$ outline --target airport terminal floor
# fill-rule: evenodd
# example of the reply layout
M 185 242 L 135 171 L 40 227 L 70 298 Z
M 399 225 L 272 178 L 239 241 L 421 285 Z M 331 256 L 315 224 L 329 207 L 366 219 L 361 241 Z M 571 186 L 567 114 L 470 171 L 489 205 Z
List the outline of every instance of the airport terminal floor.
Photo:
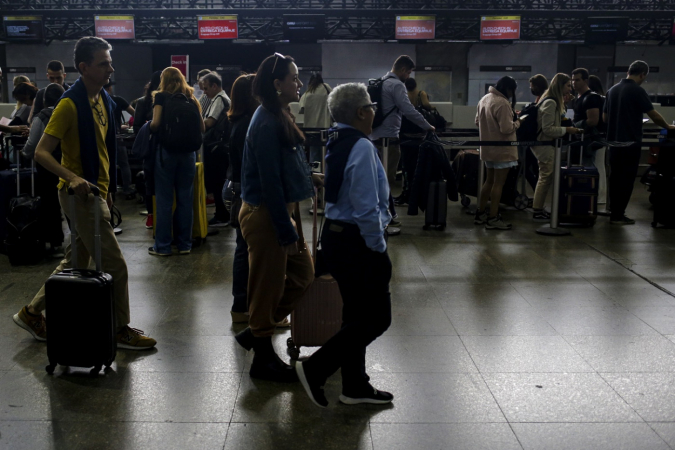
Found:
M 652 229 L 647 191 L 638 182 L 627 215 L 638 220 L 634 226 L 611 226 L 603 216 L 593 228 L 573 229 L 570 237 L 537 236 L 531 213 L 506 209 L 502 215 L 513 223 L 513 231 L 489 231 L 475 225 L 458 204 L 450 204 L 446 231 L 422 231 L 423 216 L 402 216 L 402 235 L 391 238 L 393 323 L 389 330 L 368 348 L 367 367 L 373 385 L 396 395 L 392 405 L 341 405 L 339 373 L 330 379 L 325 390 L 331 405 L 323 410 L 312 404 L 300 385 L 252 380 L 247 373 L 252 359 L 233 339 L 240 326 L 233 327 L 230 318 L 234 230 L 225 228 L 188 256 L 159 258 L 148 255 L 151 238 L 135 201 L 119 201 L 125 219 L 119 240 L 129 266 L 132 324 L 159 341 L 153 352 L 120 351 L 111 372 L 92 378 L 86 370 L 58 368 L 53 377 L 45 374 L 46 348 L 12 323 L 12 315 L 27 304 L 57 263 L 51 260 L 34 267 L 13 267 L 0 257 L 0 449 L 145 449 L 296 449 L 499 449 L 675 449 L 675 230 Z M 273 339 L 279 353 L 284 356 L 289 330 L 279 330 Z M 305 226 L 309 237 L 311 221 L 305 204 Z M 74 332 L 73 341 L 88 339 Z

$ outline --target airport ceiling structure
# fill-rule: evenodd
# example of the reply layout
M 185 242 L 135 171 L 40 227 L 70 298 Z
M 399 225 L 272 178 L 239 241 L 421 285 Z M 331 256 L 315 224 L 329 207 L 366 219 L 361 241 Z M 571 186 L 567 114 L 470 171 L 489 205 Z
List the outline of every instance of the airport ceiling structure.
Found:
M 283 40 L 283 14 L 325 14 L 326 32 L 323 40 L 359 40 L 386 41 L 395 39 L 394 32 L 395 17 L 399 15 L 436 15 L 436 41 L 479 41 L 480 16 L 521 16 L 521 30 L 520 41 L 550 41 L 567 42 L 584 41 L 584 19 L 591 17 L 630 17 L 627 41 L 666 42 L 671 36 L 675 14 L 675 0 L 0 0 L 0 15 L 39 15 L 43 17 L 45 43 L 55 40 L 70 40 L 94 34 L 94 15 L 134 15 L 137 41 L 198 41 L 197 15 L 238 15 L 239 42 L 274 42 Z

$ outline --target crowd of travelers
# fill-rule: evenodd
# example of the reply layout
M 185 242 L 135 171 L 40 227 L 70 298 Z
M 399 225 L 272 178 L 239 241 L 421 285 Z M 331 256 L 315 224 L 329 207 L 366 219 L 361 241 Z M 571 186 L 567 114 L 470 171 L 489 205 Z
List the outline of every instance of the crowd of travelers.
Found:
M 74 61 L 79 77 L 69 86 L 63 64 L 54 60 L 46 67 L 50 84 L 39 91 L 26 77 L 15 77 L 13 95 L 17 102 L 13 117 L 20 123 L 0 130 L 29 135 L 22 155 L 36 162 L 41 178 L 37 191 L 48 206 L 49 221 L 45 226 L 54 255 L 63 259 L 53 273 L 72 267 L 71 245 L 62 250 L 61 210 L 78 229 L 77 261 L 89 261 L 94 251 L 93 207 L 99 208 L 103 270 L 112 275 L 118 349 L 145 350 L 155 347 L 157 341 L 131 326 L 127 266 L 110 221 L 120 168 L 123 194 L 134 195 L 126 150 L 117 136 L 133 130 L 142 151 L 148 229 L 154 227 L 154 243 L 147 252 L 154 256 L 188 255 L 192 252 L 195 202 L 200 163 L 204 165 L 203 188 L 212 196 L 215 212 L 208 225 L 215 228 L 230 226 L 236 229 L 236 248 L 233 255 L 232 322 L 249 325 L 235 337 L 243 348 L 254 351 L 250 377 L 281 382 L 301 382 L 312 402 L 324 408 L 328 403 L 322 391 L 328 377 L 341 368 L 343 388 L 340 401 L 347 404 L 392 402 L 394 396 L 371 386 L 365 367 L 366 348 L 391 325 L 389 237 L 400 233 L 401 222 L 394 207 L 406 203 L 404 196 L 394 199 L 391 193 L 401 155 L 400 136 L 403 117 L 424 134 L 435 130 L 419 109 L 433 110 L 429 95 L 410 77 L 416 66 L 409 56 L 400 56 L 382 78 L 379 102 L 374 102 L 365 83 L 347 83 L 331 88 L 318 73 L 313 74 L 305 93 L 294 58 L 276 53 L 263 60 L 255 74 L 241 74 L 227 93 L 218 72 L 203 70 L 193 88 L 178 68 L 169 67 L 153 73 L 140 98 L 130 102 L 114 94 L 112 47 L 102 38 L 86 37 L 75 43 Z M 663 128 L 672 129 L 654 109 L 640 85 L 648 75 L 648 65 L 636 60 L 625 79 L 605 94 L 585 68 L 554 76 L 550 83 L 542 74 L 530 79 L 531 93 L 536 97 L 538 141 L 546 142 L 567 135 L 607 131 L 607 140 L 634 143 L 633 148 L 610 148 L 612 224 L 635 223 L 624 215 L 636 173 L 643 112 Z M 271 340 L 276 328 L 289 326 L 288 318 L 315 278 L 314 264 L 300 224 L 299 203 L 316 197 L 317 189 L 324 189 L 325 204 L 313 203 L 326 216 L 320 243 L 328 270 L 337 282 L 344 304 L 341 330 L 309 358 L 290 366 L 277 355 Z M 516 112 L 516 80 L 505 76 L 479 101 L 476 117 L 481 141 L 515 141 L 522 119 Z M 518 164 L 520 149 L 515 146 L 497 147 L 483 146 L 479 153 L 488 171 L 474 223 L 501 230 L 512 228 L 499 214 L 500 197 L 509 170 Z M 534 221 L 550 218 L 544 207 L 552 182 L 554 146 L 532 146 L 539 168 L 533 203 Z M 40 341 L 46 341 L 45 286 L 14 317 L 14 322 Z M 289 105 L 299 101 L 305 130 L 330 128 L 324 162 L 321 145 L 309 145 L 309 156 L 305 152 L 306 133 L 297 125 Z M 588 163 L 599 164 L 596 145 L 588 145 L 583 154 Z M 75 191 L 75 209 L 67 207 L 67 187 Z M 574 118 L 565 118 L 570 101 L 574 100 Z M 100 197 L 92 194 L 93 185 L 101 191 Z

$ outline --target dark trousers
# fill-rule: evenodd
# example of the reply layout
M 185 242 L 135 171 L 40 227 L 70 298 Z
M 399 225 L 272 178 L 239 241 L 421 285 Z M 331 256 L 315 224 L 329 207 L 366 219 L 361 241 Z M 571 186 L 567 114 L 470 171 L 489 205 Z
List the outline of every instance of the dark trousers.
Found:
M 403 172 L 403 192 L 408 193 L 412 186 L 415 174 L 419 152 L 419 146 L 416 140 L 414 145 L 401 145 L 401 157 Z
M 248 312 L 247 297 L 247 289 L 249 274 L 249 256 L 247 244 L 243 237 L 240 228 L 236 228 L 236 248 L 234 253 L 233 272 L 233 281 L 232 294 L 234 298 L 233 302 L 232 311 L 242 313 Z
M 610 147 L 610 166 L 609 189 L 611 216 L 612 221 L 623 217 L 633 191 L 633 189 L 638 170 L 641 153 L 641 146 L 632 146 L 630 147 Z
M 39 211 L 40 216 L 41 228 L 45 242 L 50 243 L 51 247 L 61 246 L 64 240 L 64 236 L 62 226 L 62 220 L 61 207 L 59 202 L 57 186 L 59 182 L 59 177 L 50 172 L 41 165 L 36 163 L 37 173 L 35 179 L 35 194 L 41 198 L 42 206 Z M 58 159 L 60 162 L 60 155 Z
M 215 213 L 215 217 L 221 220 L 225 221 L 229 220 L 229 214 L 226 209 L 221 195 L 226 179 L 228 164 L 228 155 L 224 150 L 218 149 L 214 151 L 209 151 L 205 149 L 204 154 L 205 186 L 208 193 L 214 194 L 215 205 L 216 209 Z
M 339 227 L 331 226 L 332 221 L 327 220 L 322 235 L 321 243 L 328 268 L 338 284 L 343 301 L 342 329 L 316 352 L 310 358 L 305 364 L 308 371 L 313 373 L 322 382 L 341 368 L 343 384 L 343 393 L 360 392 L 368 387 L 369 378 L 366 373 L 365 364 L 366 347 L 387 330 L 391 323 L 391 305 L 389 287 L 392 271 L 392 265 L 387 252 L 379 253 L 371 250 L 367 247 L 356 226 L 347 227 L 338 232 Z

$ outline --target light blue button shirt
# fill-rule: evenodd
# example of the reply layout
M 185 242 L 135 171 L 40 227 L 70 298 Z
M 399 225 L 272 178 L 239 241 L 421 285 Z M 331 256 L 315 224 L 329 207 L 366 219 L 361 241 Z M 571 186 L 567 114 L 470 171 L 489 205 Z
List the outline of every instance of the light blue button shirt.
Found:
M 391 220 L 391 216 L 388 210 L 389 186 L 384 168 L 378 157 L 376 148 L 370 140 L 364 138 L 357 141 L 348 158 L 344 173 L 344 179 L 339 191 L 337 203 L 326 202 L 325 217 L 332 220 L 337 220 L 357 225 L 368 248 L 381 253 L 385 251 L 387 247 L 384 237 L 385 227 Z M 337 128 L 353 128 L 348 125 L 338 123 Z

